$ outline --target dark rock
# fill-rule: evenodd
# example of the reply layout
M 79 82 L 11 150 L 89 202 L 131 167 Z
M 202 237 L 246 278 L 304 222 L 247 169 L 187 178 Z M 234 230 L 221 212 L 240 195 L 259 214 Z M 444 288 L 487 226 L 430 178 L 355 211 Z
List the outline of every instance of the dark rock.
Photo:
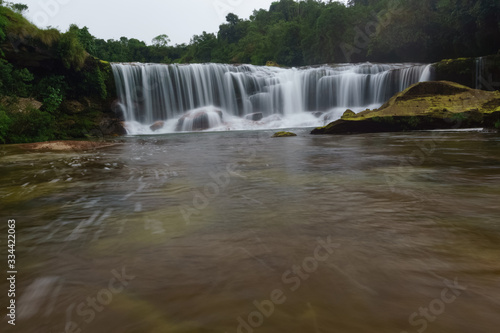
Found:
M 120 136 L 127 135 L 127 132 L 124 126 L 124 123 L 119 119 L 111 117 L 103 117 L 99 125 L 99 136 Z
M 162 129 L 164 127 L 165 123 L 164 121 L 158 121 L 154 123 L 154 124 L 150 126 L 150 128 L 152 131 L 156 131 Z
M 253 121 L 259 121 L 263 119 L 263 114 L 260 112 L 255 113 L 249 114 L 245 116 L 245 119 Z
M 66 113 L 70 114 L 74 114 L 79 113 L 85 110 L 86 107 L 81 103 L 75 100 L 66 100 L 61 103 L 61 110 Z
M 181 131 L 185 130 L 192 131 L 197 131 L 209 129 L 214 126 L 222 123 L 223 117 L 223 112 L 219 110 L 210 110 L 203 109 L 199 110 L 195 110 L 189 111 L 185 114 L 179 119 L 176 127 L 176 131 Z M 216 124 L 213 124 L 213 117 L 211 123 L 211 113 L 217 114 Z M 185 124 L 189 124 L 190 128 L 185 129 Z
M 113 101 L 111 105 L 111 109 L 118 119 L 124 120 L 125 119 L 124 114 L 125 116 L 125 108 L 124 106 L 119 99 L 117 99 Z
M 314 111 L 310 113 L 317 118 L 320 118 L 324 113 L 320 111 Z

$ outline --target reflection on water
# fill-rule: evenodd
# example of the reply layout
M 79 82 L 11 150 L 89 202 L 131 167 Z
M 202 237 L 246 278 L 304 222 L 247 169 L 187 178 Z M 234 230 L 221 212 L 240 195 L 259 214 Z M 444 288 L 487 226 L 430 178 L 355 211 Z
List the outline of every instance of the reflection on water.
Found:
M 21 332 L 280 332 L 496 332 L 500 323 L 500 246 L 500 137 L 494 134 L 472 133 L 420 133 L 314 137 L 299 129 L 297 138 L 271 139 L 271 132 L 208 133 L 129 138 L 122 144 L 101 150 L 84 152 L 25 152 L 14 146 L 0 147 L 0 194 L 2 219 L 17 219 L 18 292 L 16 296 L 18 320 L 15 329 L 4 324 L 1 330 Z M 6 236 L 7 224 L 1 223 L 0 232 Z M 1 284 L 2 292 L 8 289 L 5 279 Z M 6 258 L 7 248 L 2 245 L 2 257 Z M 4 294 L 1 306 L 8 304 Z

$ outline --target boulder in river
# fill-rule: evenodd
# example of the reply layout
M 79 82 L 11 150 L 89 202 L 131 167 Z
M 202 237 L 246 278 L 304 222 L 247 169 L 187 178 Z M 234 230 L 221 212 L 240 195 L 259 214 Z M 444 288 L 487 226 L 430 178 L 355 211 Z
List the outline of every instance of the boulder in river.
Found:
M 156 122 L 150 126 L 150 128 L 153 132 L 156 131 L 157 131 L 163 128 L 165 124 L 165 122 L 163 121 L 158 121 Z
M 178 121 L 176 129 L 178 131 L 197 131 L 204 130 L 216 127 L 222 125 L 223 116 L 223 112 L 219 110 L 206 108 L 208 109 L 197 109 L 186 112 Z
M 253 121 L 259 121 L 263 119 L 263 113 L 259 112 L 255 113 L 252 113 L 245 116 L 245 119 Z
M 273 138 L 284 137 L 293 137 L 298 136 L 295 133 L 282 131 L 280 132 L 278 132 L 273 135 Z

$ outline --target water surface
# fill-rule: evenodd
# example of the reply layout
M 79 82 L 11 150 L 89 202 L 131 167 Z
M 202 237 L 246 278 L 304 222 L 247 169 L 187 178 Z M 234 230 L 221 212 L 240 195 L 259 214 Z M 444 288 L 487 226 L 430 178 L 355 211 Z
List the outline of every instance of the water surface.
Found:
M 2 219 L 16 218 L 18 271 L 17 290 L 18 320 L 15 329 L 3 324 L 2 331 L 29 332 L 310 332 L 496 332 L 500 324 L 500 206 L 500 138 L 497 134 L 430 132 L 344 136 L 311 136 L 304 128 L 296 138 L 271 139 L 272 131 L 177 134 L 153 137 L 129 137 L 117 146 L 86 152 L 30 152 L 14 146 L 0 146 L 0 194 Z M 1 223 L 0 234 L 6 235 L 7 223 Z M 8 303 L 2 290 L 2 307 Z M 2 245 L 2 257 L 6 258 L 6 247 Z M 5 279 L 0 286 L 7 291 Z

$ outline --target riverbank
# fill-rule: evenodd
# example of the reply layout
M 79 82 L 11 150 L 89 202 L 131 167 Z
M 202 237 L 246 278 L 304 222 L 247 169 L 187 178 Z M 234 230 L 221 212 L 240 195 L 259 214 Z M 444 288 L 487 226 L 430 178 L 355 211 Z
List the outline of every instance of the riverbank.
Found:
M 120 143 L 117 143 L 101 141 L 66 141 L 58 140 L 60 141 L 41 142 L 37 143 L 21 144 L 16 145 L 22 149 L 29 150 L 33 150 L 56 151 L 81 151 L 111 147 L 116 145 Z

